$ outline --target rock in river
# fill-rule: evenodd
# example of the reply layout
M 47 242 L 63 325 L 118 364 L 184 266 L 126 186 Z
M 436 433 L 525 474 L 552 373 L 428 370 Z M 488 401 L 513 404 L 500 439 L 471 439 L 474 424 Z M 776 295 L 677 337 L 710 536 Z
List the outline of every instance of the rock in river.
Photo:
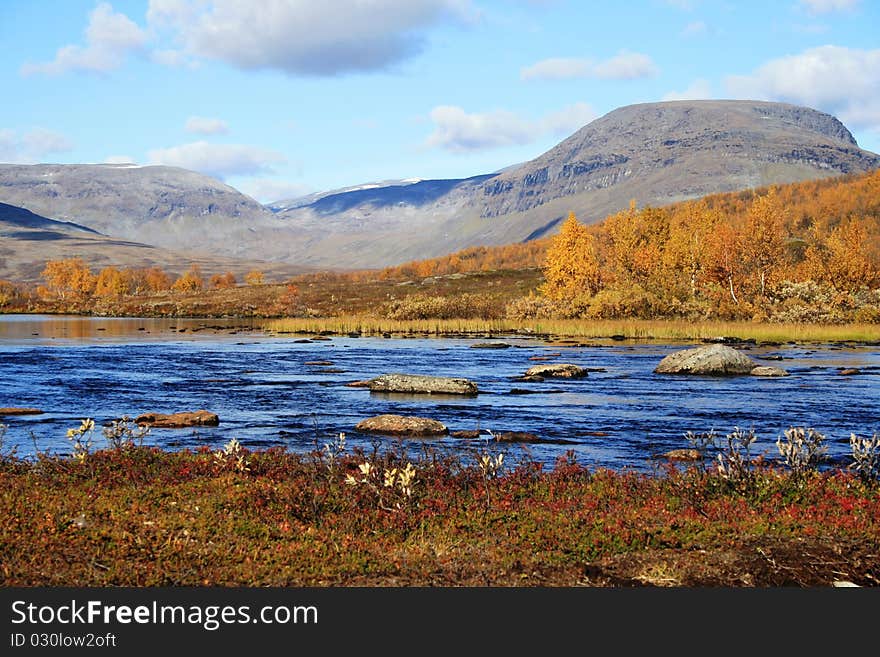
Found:
M 511 347 L 510 343 L 498 342 L 479 342 L 471 345 L 470 348 L 475 349 L 506 349 Z
M 662 454 L 662 457 L 668 460 L 679 461 L 697 461 L 702 459 L 702 455 L 698 449 L 685 449 L 677 449 L 671 450 Z
M 397 435 L 427 436 L 448 434 L 448 428 L 440 422 L 432 419 L 413 416 L 406 416 L 386 414 L 364 419 L 355 426 L 355 430 L 363 432 Z
M 683 350 L 669 355 L 662 359 L 654 371 L 656 373 L 673 374 L 728 375 L 749 374 L 759 365 L 750 358 L 729 346 L 721 344 L 714 344 Z
M 541 438 L 532 433 L 511 431 L 510 431 L 493 434 L 495 439 L 497 442 L 520 443 L 532 443 L 541 442 Z
M 750 374 L 753 376 L 768 377 L 780 377 L 789 376 L 789 372 L 782 368 L 771 366 L 757 366 L 751 370 Z
M 385 374 L 370 380 L 369 389 L 373 392 L 382 392 L 405 393 L 474 395 L 478 393 L 477 385 L 468 379 L 394 373 Z
M 576 365 L 565 363 L 555 364 L 536 365 L 528 369 L 524 376 L 529 377 L 535 376 L 542 377 L 567 378 L 577 378 L 586 377 L 588 374 L 587 370 Z
M 14 407 L 5 407 L 0 409 L 0 417 L 4 416 L 21 415 L 34 415 L 43 414 L 42 410 L 34 408 Z
M 219 424 L 219 419 L 218 415 L 204 410 L 199 410 L 192 412 L 181 412 L 169 414 L 155 413 L 146 413 L 139 416 L 135 419 L 135 423 L 139 425 L 148 425 L 157 428 L 182 428 L 194 426 L 215 426 Z

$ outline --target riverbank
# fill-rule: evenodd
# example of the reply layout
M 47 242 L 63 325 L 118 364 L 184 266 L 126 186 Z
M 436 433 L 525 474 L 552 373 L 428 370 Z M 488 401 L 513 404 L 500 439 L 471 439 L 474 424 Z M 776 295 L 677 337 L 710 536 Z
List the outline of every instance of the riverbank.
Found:
M 447 319 L 395 320 L 370 316 L 353 315 L 339 317 L 266 319 L 265 329 L 276 334 L 379 335 L 397 336 L 410 334 L 451 337 L 502 337 L 506 336 L 539 337 L 554 343 L 567 338 L 655 341 L 710 341 L 722 339 L 729 342 L 784 343 L 824 343 L 849 342 L 865 344 L 880 343 L 880 324 L 853 323 L 847 324 L 823 324 L 793 323 L 779 324 L 731 321 L 647 320 L 583 320 L 571 319 L 511 320 Z
M 393 453 L 361 455 L 337 443 L 305 455 L 274 449 L 250 452 L 232 443 L 221 451 L 173 452 L 131 446 L 90 453 L 82 459 L 43 456 L 29 462 L 7 456 L 0 461 L 0 568 L 3 586 L 546 586 L 727 586 L 731 587 L 832 586 L 843 581 L 867 587 L 880 584 L 880 487 L 842 470 L 796 476 L 782 468 L 749 466 L 746 477 L 722 477 L 713 467 L 672 468 L 650 475 L 589 469 L 566 457 L 549 469 L 528 461 L 498 463 L 494 453 L 455 458 L 428 453 L 412 462 Z

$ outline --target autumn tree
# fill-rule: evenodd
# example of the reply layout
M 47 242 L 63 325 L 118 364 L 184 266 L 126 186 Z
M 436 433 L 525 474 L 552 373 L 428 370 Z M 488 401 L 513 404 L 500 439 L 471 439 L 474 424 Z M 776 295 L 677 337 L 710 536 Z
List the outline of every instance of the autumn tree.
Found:
M 602 225 L 604 237 L 603 243 L 606 247 L 606 262 L 615 281 L 622 285 L 638 285 L 646 289 L 664 287 L 663 260 L 669 233 L 669 213 L 665 210 L 651 207 L 638 210 L 633 200 L 627 210 L 622 211 L 608 217 Z
M 195 292 L 200 291 L 204 288 L 204 283 L 201 272 L 201 267 L 197 264 L 192 264 L 189 270 L 184 273 L 173 283 L 172 290 L 176 292 Z
M 733 302 L 739 304 L 736 290 L 741 281 L 742 271 L 742 261 L 739 250 L 740 242 L 740 235 L 736 228 L 729 223 L 724 222 L 717 225 L 710 235 L 707 244 L 707 277 L 727 289 Z
M 544 268 L 545 282 L 541 289 L 542 293 L 550 299 L 558 301 L 570 301 L 584 295 L 592 296 L 602 288 L 602 278 L 596 251 L 595 240 L 584 225 L 580 223 L 572 211 L 561 227 L 560 231 L 552 240 L 548 248 Z
M 70 258 L 68 259 L 48 261 L 41 274 L 46 282 L 46 290 L 52 295 L 62 300 L 66 300 L 71 298 L 82 299 L 89 297 L 93 293 L 96 282 L 96 277 L 81 258 Z
M 147 289 L 153 292 L 159 292 L 171 289 L 172 283 L 170 276 L 160 268 L 155 266 L 145 270 L 144 276 Z
M 667 269 L 672 273 L 679 284 L 684 286 L 690 299 L 695 299 L 703 281 L 708 264 L 707 260 L 709 243 L 715 228 L 721 220 L 719 213 L 713 209 L 704 201 L 685 203 L 671 215 L 669 229 L 669 239 L 664 254 Z
M 880 265 L 866 250 L 865 245 L 868 239 L 868 232 L 863 221 L 853 218 L 839 223 L 824 241 L 813 245 L 807 249 L 806 264 L 813 279 L 830 285 L 839 291 L 854 292 L 863 287 L 875 287 L 880 285 Z
M 262 285 L 264 282 L 264 275 L 262 271 L 256 270 L 252 270 L 246 274 L 244 280 L 247 285 L 251 286 Z
M 785 266 L 784 258 L 786 253 L 785 212 L 780 202 L 775 188 L 771 188 L 766 194 L 755 197 L 748 209 L 742 229 L 739 235 L 743 274 L 750 279 L 762 297 L 766 296 L 768 279 L 772 274 L 783 270 Z
M 18 296 L 18 290 L 14 284 L 6 280 L 0 280 L 0 308 L 5 307 Z
M 129 293 L 129 286 L 130 278 L 116 267 L 108 266 L 101 270 L 97 276 L 95 288 L 95 294 L 100 297 L 113 296 L 121 296 Z
M 215 289 L 228 289 L 236 286 L 237 282 L 235 275 L 231 272 L 228 271 L 223 274 L 215 274 L 210 278 L 211 287 Z

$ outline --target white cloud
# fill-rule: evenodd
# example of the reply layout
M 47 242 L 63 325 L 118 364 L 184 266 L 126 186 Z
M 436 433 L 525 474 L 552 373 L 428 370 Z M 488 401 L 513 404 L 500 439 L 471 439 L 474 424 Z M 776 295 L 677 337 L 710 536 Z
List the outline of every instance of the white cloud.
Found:
M 0 162 L 24 164 L 41 162 L 49 154 L 68 152 L 73 148 L 72 142 L 67 138 L 59 133 L 42 128 L 36 128 L 22 134 L 8 129 L 0 129 Z
M 801 53 L 768 61 L 749 75 L 729 76 L 726 80 L 727 90 L 737 97 L 784 101 L 808 106 L 834 114 L 852 127 L 862 127 L 875 130 L 880 128 L 880 49 L 864 50 L 828 45 L 807 50 Z
M 147 19 L 156 29 L 171 31 L 188 54 L 222 61 L 243 69 L 274 69 L 297 75 L 325 76 L 351 72 L 384 70 L 420 52 L 424 46 L 426 33 L 433 27 L 449 23 L 464 24 L 474 19 L 476 11 L 468 0 L 336 0 L 330 5 L 309 0 L 266 0 L 257 4 L 237 0 L 150 0 Z
M 229 130 L 227 123 L 221 119 L 195 116 L 192 116 L 187 119 L 185 126 L 185 130 L 190 133 L 206 135 L 228 134 Z
M 581 58 L 547 58 L 522 69 L 519 77 L 523 80 L 553 80 L 590 77 L 593 66 L 592 60 Z
M 588 58 L 547 58 L 520 70 L 521 80 L 554 80 L 580 78 L 591 78 L 629 80 L 655 76 L 659 71 L 651 58 L 643 54 L 626 51 L 622 51 L 610 59 L 597 62 Z
M 314 189 L 304 184 L 292 182 L 280 179 L 266 178 L 252 178 L 236 182 L 236 188 L 262 203 L 268 203 L 296 198 L 312 193 Z
M 579 102 L 568 106 L 558 111 L 549 113 L 541 120 L 540 124 L 546 132 L 554 134 L 563 134 L 567 136 L 597 118 L 598 115 L 592 106 L 587 103 Z
M 799 5 L 803 7 L 810 15 L 817 15 L 839 11 L 852 11 L 860 4 L 861 0 L 799 0 Z
M 463 153 L 529 143 L 546 134 L 568 134 L 578 129 L 596 117 L 595 111 L 586 103 L 577 103 L 535 120 L 526 119 L 506 110 L 499 110 L 483 113 L 468 113 L 458 106 L 437 106 L 430 113 L 430 117 L 435 129 L 425 142 L 426 146 L 441 148 L 457 153 Z
M 168 148 L 151 150 L 148 154 L 149 163 L 180 167 L 197 171 L 222 179 L 232 175 L 248 175 L 270 173 L 273 165 L 286 162 L 285 157 L 278 152 L 248 145 L 232 144 L 213 144 L 203 141 L 198 141 Z
M 200 63 L 188 56 L 185 52 L 175 49 L 155 49 L 150 54 L 150 59 L 157 64 L 171 68 L 181 68 L 185 67 L 194 70 L 200 68 Z
M 430 113 L 430 118 L 434 125 L 434 132 L 428 137 L 426 145 L 430 147 L 438 147 L 457 152 L 463 152 L 529 143 L 537 136 L 536 125 L 505 110 L 497 110 L 487 113 L 466 113 L 462 108 L 455 106 L 437 106 Z
M 695 79 L 684 91 L 673 91 L 669 92 L 662 97 L 662 101 L 692 100 L 707 99 L 712 97 L 711 85 L 706 79 Z
M 687 37 L 693 37 L 705 35 L 708 31 L 708 25 L 703 21 L 694 21 L 687 24 L 681 31 L 681 35 Z
M 616 79 L 629 80 L 656 76 L 659 70 L 649 56 L 643 54 L 623 51 L 616 56 L 608 60 L 598 63 L 594 68 L 594 75 L 599 78 L 606 79 Z
M 90 14 L 88 26 L 85 31 L 85 46 L 69 45 L 61 47 L 52 61 L 41 63 L 27 63 L 22 66 L 21 71 L 23 75 L 41 74 L 58 75 L 71 71 L 86 71 L 106 73 L 119 67 L 128 53 L 143 49 L 147 40 L 147 34 L 124 14 L 115 12 L 109 3 L 99 3 Z
M 135 159 L 130 156 L 126 155 L 110 155 L 104 159 L 103 163 L 108 164 L 136 164 Z

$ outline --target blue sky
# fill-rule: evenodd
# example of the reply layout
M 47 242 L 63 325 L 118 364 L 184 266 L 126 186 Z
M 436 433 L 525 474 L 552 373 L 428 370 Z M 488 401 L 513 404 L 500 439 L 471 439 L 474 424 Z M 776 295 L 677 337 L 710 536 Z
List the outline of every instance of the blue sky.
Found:
M 127 162 L 183 166 L 213 175 L 263 201 L 384 179 L 462 177 L 490 172 L 537 156 L 591 120 L 623 105 L 669 99 L 748 98 L 794 102 L 833 113 L 848 126 L 862 147 L 880 153 L 880 3 L 873 0 L 795 0 L 752 2 L 700 0 L 636 0 L 616 3 L 561 0 L 118 0 L 107 3 L 90 0 L 0 0 L 0 78 L 4 92 L 0 106 L 0 162 Z

